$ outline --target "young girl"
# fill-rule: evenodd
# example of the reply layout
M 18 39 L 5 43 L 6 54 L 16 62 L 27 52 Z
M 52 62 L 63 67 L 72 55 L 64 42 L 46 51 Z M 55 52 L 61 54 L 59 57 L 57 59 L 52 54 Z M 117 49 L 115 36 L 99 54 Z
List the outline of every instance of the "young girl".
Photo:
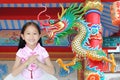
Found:
M 23 27 L 21 31 L 21 35 L 19 44 L 18 48 L 18 52 L 16 54 L 16 58 L 15 63 L 12 70 L 12 73 L 7 76 L 4 80 L 57 80 L 53 75 L 55 72 L 54 67 L 51 62 L 48 54 L 46 50 L 41 46 L 40 42 L 41 38 L 40 39 L 41 35 L 39 34 L 41 34 L 39 26 L 35 23 L 33 22 L 30 22 L 26 23 Z

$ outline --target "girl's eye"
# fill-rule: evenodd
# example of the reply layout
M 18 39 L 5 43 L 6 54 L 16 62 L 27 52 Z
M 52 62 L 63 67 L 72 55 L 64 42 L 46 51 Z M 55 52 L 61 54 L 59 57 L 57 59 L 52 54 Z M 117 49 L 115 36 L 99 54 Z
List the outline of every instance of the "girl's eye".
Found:
M 37 33 L 34 33 L 35 36 Z
M 27 35 L 30 35 L 30 33 L 27 33 Z

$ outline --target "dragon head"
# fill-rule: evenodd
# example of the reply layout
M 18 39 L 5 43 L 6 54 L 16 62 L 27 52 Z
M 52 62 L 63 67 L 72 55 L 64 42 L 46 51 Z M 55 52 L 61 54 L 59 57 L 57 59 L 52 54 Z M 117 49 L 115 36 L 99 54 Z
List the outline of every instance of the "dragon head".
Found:
M 54 39 L 55 35 L 58 33 L 62 32 L 65 28 L 66 26 L 65 27 L 65 22 L 63 21 L 57 20 L 59 21 L 57 21 L 53 23 L 50 22 L 49 26 L 48 24 L 49 28 L 46 30 L 49 32 L 48 36 L 50 39 Z
M 41 26 L 43 26 L 43 29 L 44 27 L 48 35 L 46 36 L 48 36 L 48 40 L 55 40 L 53 39 L 57 40 L 54 42 L 59 41 L 59 38 L 69 34 L 71 34 L 76 31 L 72 30 L 75 24 L 73 23 L 75 23 L 77 18 L 81 17 L 83 14 L 80 15 L 80 13 L 82 13 L 84 9 L 82 8 L 81 10 L 82 4 L 78 6 L 79 5 L 73 4 L 71 5 L 69 6 L 71 7 L 69 7 L 65 9 L 64 9 L 62 5 L 60 5 L 62 9 L 62 11 L 60 15 L 58 12 L 58 19 L 56 20 L 49 19 L 51 18 L 48 16 L 49 17 L 47 25 L 46 23 L 41 23 Z M 39 15 L 43 12 L 45 12 L 45 10 L 41 12 L 38 16 L 39 18 Z

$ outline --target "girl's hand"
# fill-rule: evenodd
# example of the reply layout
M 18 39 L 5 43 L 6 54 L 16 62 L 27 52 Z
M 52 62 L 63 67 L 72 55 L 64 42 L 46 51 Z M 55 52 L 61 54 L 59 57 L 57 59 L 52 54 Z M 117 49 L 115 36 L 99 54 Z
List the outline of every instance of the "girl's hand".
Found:
M 33 64 L 34 63 L 37 65 L 41 63 L 40 60 L 39 62 L 38 59 L 34 60 Z
M 33 55 L 29 57 L 27 61 L 28 65 L 32 63 L 35 63 L 33 62 L 37 59 L 38 55 Z

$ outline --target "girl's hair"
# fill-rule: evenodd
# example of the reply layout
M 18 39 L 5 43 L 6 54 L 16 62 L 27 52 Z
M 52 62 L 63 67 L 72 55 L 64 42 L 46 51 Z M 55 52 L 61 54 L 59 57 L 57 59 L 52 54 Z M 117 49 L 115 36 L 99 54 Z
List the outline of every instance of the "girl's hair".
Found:
M 25 29 L 31 25 L 33 25 L 35 28 L 36 26 L 36 28 L 38 31 L 40 35 L 41 33 L 39 25 L 34 22 L 26 22 L 28 23 L 24 24 L 21 30 L 21 34 L 24 34 L 24 31 L 27 30 Z M 26 44 L 25 39 L 24 41 L 20 35 L 20 40 L 18 45 L 18 49 L 25 47 Z M 39 42 L 42 47 L 42 42 L 41 38 L 38 40 L 38 44 Z

